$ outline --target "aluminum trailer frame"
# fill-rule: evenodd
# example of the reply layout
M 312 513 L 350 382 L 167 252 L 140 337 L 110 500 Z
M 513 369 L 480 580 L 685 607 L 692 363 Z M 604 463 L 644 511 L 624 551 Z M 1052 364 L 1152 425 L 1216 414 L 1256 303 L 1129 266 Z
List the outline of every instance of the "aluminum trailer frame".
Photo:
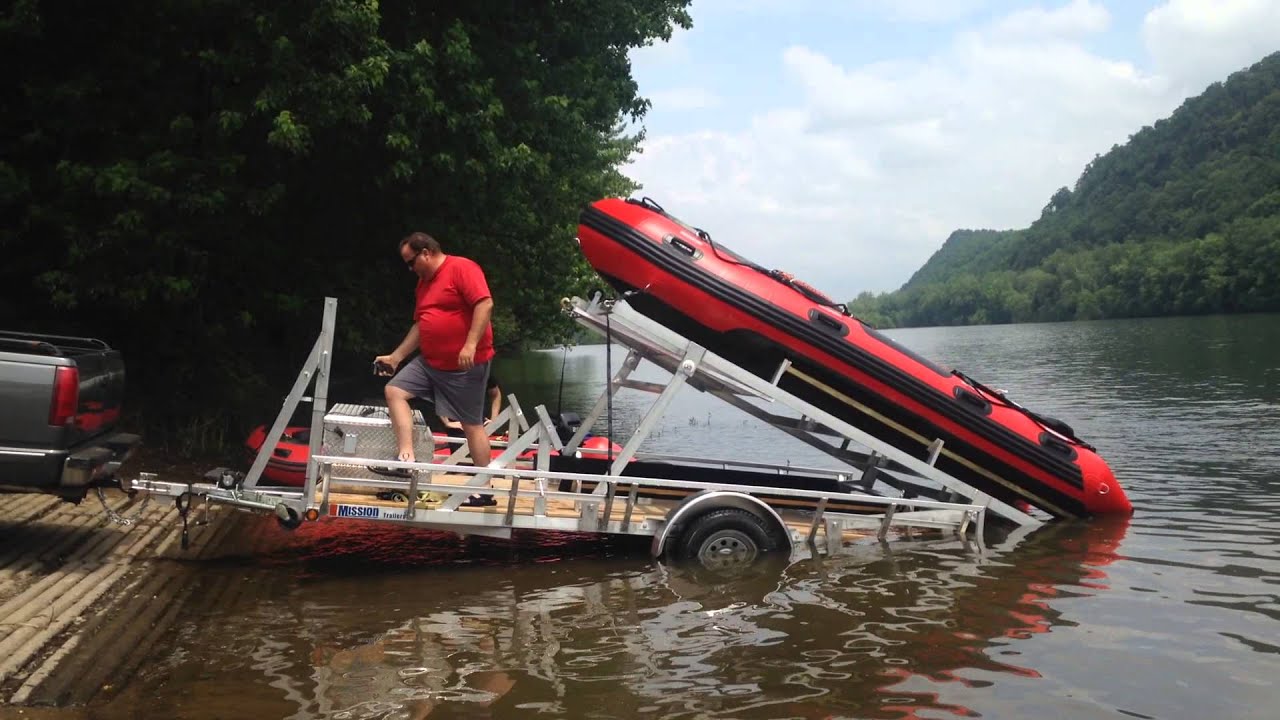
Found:
M 691 342 L 675 336 L 620 303 L 566 299 L 562 309 L 582 325 L 606 332 L 609 340 L 628 346 L 629 355 L 577 432 L 564 444 L 543 405 L 537 407 L 531 423 L 516 397 L 486 426 L 489 433 L 506 429 L 510 438 L 491 467 L 459 464 L 467 458 L 465 443 L 440 462 L 399 462 L 380 450 L 392 435 L 385 409 L 342 404 L 328 409 L 328 387 L 337 301 L 326 297 L 320 333 L 254 462 L 245 474 L 219 467 L 193 483 L 161 480 L 148 473 L 122 483 L 124 489 L 175 498 L 186 534 L 187 514 L 194 499 L 272 514 L 289 529 L 327 516 L 353 518 L 505 538 L 515 530 L 542 530 L 651 536 L 651 554 L 662 556 L 707 513 L 720 509 L 747 512 L 774 538 L 835 551 L 851 531 L 885 540 L 897 529 L 928 528 L 975 536 L 980 548 L 988 509 L 1029 529 L 1040 521 L 972 490 L 935 468 L 832 417 Z M 686 384 L 712 394 L 813 444 L 821 434 L 843 436 L 843 443 L 833 455 L 857 471 L 821 470 L 703 458 L 681 458 L 696 476 L 696 464 L 767 470 L 780 476 L 777 486 L 764 487 L 621 475 L 674 396 Z M 550 452 L 579 453 L 582 439 L 607 408 L 612 393 L 624 386 L 654 392 L 659 396 L 604 475 L 550 471 Z M 299 403 L 311 401 L 311 457 L 302 489 L 260 487 L 261 471 Z M 949 497 L 887 496 L 850 483 L 897 474 L 923 478 L 950 492 Z M 786 486 L 786 476 L 799 470 L 822 473 L 843 482 L 834 490 L 803 490 Z M 667 384 L 635 383 L 627 378 L 643 358 L 672 373 Z M 763 412 L 748 399 L 769 401 L 802 413 L 798 422 Z M 872 514 L 829 512 L 831 501 L 852 501 L 883 508 Z M 681 502 L 664 504 L 641 497 L 644 489 L 679 490 L 687 495 Z M 780 496 L 810 503 L 808 512 L 778 511 L 765 496 Z M 464 503 L 472 493 L 496 497 L 496 507 L 469 507 Z M 425 423 L 414 442 L 434 441 Z M 567 482 L 575 493 L 549 488 L 548 482 Z M 866 454 L 848 450 L 852 442 L 868 447 Z M 408 478 L 386 477 L 387 471 L 408 471 Z M 597 485 L 591 493 L 577 492 L 586 481 Z M 388 494 L 405 501 L 387 503 Z

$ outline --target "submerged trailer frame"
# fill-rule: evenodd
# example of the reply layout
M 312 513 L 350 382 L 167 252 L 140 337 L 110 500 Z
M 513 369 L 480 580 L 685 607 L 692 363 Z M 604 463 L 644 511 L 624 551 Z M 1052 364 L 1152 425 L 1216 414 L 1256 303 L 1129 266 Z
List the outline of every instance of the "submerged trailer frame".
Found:
M 573 436 L 564 443 L 544 406 L 536 406 L 532 423 L 513 394 L 507 407 L 485 427 L 491 433 L 507 429 L 509 440 L 491 466 L 461 464 L 468 454 L 465 443 L 442 461 L 402 462 L 360 455 L 370 435 L 390 433 L 390 419 L 370 406 L 327 405 L 337 301 L 326 297 L 320 332 L 263 445 L 247 473 L 218 468 L 196 482 L 176 482 L 145 474 L 122 482 L 123 489 L 174 497 L 186 532 L 187 513 L 195 499 L 273 514 L 289 529 L 328 516 L 390 522 L 468 534 L 509 538 L 513 530 L 545 530 L 651 536 L 652 555 L 672 554 L 675 547 L 690 553 L 689 540 L 712 532 L 703 549 L 717 557 L 752 560 L 757 552 L 802 542 L 834 552 L 851 532 L 886 540 L 894 530 L 938 529 L 982 540 L 987 511 L 1028 530 L 1041 521 L 962 483 L 934 466 L 942 441 L 935 442 L 926 461 L 914 457 L 777 387 L 777 380 L 790 369 L 785 361 L 770 383 L 642 316 L 622 302 L 596 299 L 564 299 L 562 310 L 580 324 L 604 334 L 607 341 L 626 347 L 629 353 Z M 696 477 L 699 466 L 748 469 L 776 474 L 780 482 L 768 487 L 625 475 L 626 470 L 678 391 L 687 386 L 709 393 L 838 459 L 850 469 L 831 470 L 716 459 L 645 455 L 644 460 L 678 463 Z M 655 401 L 602 474 L 551 471 L 551 451 L 582 457 L 582 441 L 608 410 L 613 393 L 625 388 L 654 393 Z M 311 402 L 311 457 L 301 489 L 259 486 L 261 474 L 296 408 L 303 402 Z M 787 486 L 788 474 L 822 475 L 834 481 L 828 490 L 805 490 Z M 635 381 L 629 376 L 645 360 L 672 375 L 665 384 Z M 836 512 L 830 509 L 848 501 L 878 509 L 869 513 Z M 472 508 L 466 501 L 472 495 L 495 497 L 497 505 Z M 678 502 L 655 501 L 645 496 L 660 491 L 683 496 Z M 778 497 L 807 508 L 799 513 L 775 507 Z M 713 517 L 727 529 L 717 535 L 705 527 Z M 768 408 L 787 408 L 800 417 L 787 417 Z M 386 477 L 395 470 L 408 472 L 408 478 Z

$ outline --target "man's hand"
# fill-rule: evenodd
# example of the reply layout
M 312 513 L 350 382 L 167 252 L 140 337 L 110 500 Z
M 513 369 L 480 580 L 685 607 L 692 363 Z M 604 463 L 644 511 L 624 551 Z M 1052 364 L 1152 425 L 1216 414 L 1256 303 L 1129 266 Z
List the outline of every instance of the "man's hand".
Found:
M 475 366 L 474 360 L 476 349 L 476 345 L 472 343 L 468 343 L 463 345 L 458 355 L 458 367 L 463 370 L 468 370 Z
M 394 374 L 396 368 L 401 362 L 392 354 L 377 356 L 374 361 L 374 371 L 376 376 L 390 376 Z

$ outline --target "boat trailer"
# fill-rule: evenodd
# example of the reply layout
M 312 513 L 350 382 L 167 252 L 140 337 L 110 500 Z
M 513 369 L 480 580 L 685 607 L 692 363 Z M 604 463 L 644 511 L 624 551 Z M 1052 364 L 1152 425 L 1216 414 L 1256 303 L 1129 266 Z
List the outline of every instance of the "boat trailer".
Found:
M 271 514 L 289 530 L 328 517 L 390 523 L 507 539 L 515 529 L 651 536 L 651 553 L 656 556 L 694 556 L 706 564 L 749 563 L 760 553 L 802 544 L 833 553 L 852 537 L 884 540 L 919 529 L 948 532 L 982 547 L 987 512 L 1025 531 L 1040 525 L 1040 519 L 978 491 L 933 466 L 943 444 L 936 440 L 923 461 L 777 387 L 790 365 L 784 360 L 771 380 L 753 374 L 639 314 L 622 300 L 563 299 L 562 310 L 574 320 L 628 350 L 623 362 L 567 442 L 543 405 L 527 414 L 514 394 L 508 395 L 508 406 L 485 426 L 490 435 L 505 431 L 508 441 L 493 443 L 501 451 L 491 463 L 468 464 L 465 441 L 443 460 L 433 456 L 437 442 L 421 413 L 414 412 L 415 454 L 432 462 L 397 462 L 390 419 L 385 407 L 329 403 L 328 393 L 337 301 L 326 297 L 320 333 L 253 463 L 245 473 L 218 467 L 196 482 L 176 482 L 145 473 L 122 481 L 123 490 L 175 498 L 186 547 L 188 514 L 195 500 Z M 712 395 L 833 457 L 842 467 L 835 469 L 639 453 L 678 391 L 687 386 Z M 261 486 L 261 474 L 295 410 L 303 402 L 311 403 L 310 459 L 302 488 Z M 609 413 L 614 394 L 628 388 L 657 396 L 617 453 L 584 447 L 583 443 Z M 605 459 L 604 472 L 566 472 L 553 469 L 553 456 Z M 630 376 L 646 360 L 670 376 L 666 383 L 641 382 Z M 709 473 L 721 478 L 745 472 L 758 480 L 752 485 L 698 480 Z M 628 474 L 632 465 L 677 468 L 658 477 Z M 820 482 L 820 489 L 798 489 L 798 479 Z M 494 498 L 493 504 L 475 506 L 472 495 Z

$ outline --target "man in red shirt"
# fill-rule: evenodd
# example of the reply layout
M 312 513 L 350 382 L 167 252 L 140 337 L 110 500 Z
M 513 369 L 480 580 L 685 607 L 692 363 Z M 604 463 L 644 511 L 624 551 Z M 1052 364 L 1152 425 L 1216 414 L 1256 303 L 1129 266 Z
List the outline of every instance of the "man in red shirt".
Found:
M 490 321 L 493 303 L 485 277 L 479 265 L 470 259 L 444 254 L 438 241 L 420 231 L 403 238 L 398 249 L 407 267 L 417 275 L 415 322 L 394 352 L 374 359 L 380 375 L 389 375 L 417 348 L 422 354 L 404 366 L 386 385 L 385 396 L 398 447 L 398 460 L 415 461 L 410 400 L 415 397 L 433 400 L 436 413 L 460 420 L 474 465 L 488 465 L 491 455 L 490 441 L 484 430 L 486 384 L 494 351 Z M 473 504 L 494 504 L 489 496 L 472 496 Z

